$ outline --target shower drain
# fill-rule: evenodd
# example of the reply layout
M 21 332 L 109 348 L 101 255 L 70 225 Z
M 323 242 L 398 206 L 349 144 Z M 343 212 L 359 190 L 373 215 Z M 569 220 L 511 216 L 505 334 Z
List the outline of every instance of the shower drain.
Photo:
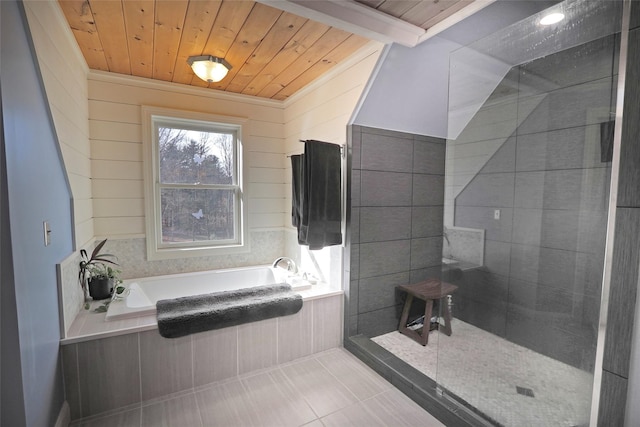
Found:
M 534 398 L 535 396 L 533 390 L 529 388 L 524 387 L 516 386 L 516 389 L 517 393 L 522 395 Z

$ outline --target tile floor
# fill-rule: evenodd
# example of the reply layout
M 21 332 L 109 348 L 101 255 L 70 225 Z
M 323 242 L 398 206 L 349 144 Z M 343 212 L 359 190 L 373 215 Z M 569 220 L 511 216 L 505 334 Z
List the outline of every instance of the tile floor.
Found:
M 148 402 L 102 416 L 75 422 L 71 426 L 94 427 L 145 427 L 178 426 L 182 427 L 213 426 L 272 426 L 276 427 L 297 426 L 323 427 L 338 426 L 408 426 L 439 427 L 444 425 L 421 408 L 367 366 L 344 349 L 338 348 L 317 354 L 272 368 Z
M 587 425 L 589 421 L 593 375 L 508 341 L 460 320 L 454 318 L 452 322 L 453 335 L 449 337 L 434 330 L 430 333 L 428 346 L 423 346 L 396 331 L 371 339 L 375 342 L 432 379 L 436 379 L 439 384 L 502 425 L 512 427 L 565 426 Z M 529 395 L 518 393 L 518 388 L 532 391 Z

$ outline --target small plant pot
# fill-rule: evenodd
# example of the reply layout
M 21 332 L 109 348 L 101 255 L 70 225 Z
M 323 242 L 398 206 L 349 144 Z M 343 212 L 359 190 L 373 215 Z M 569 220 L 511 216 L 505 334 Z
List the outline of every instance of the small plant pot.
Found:
M 112 278 L 107 279 L 101 278 L 93 278 L 88 280 L 89 289 L 89 293 L 93 300 L 101 300 L 105 299 L 110 298 L 113 290 L 115 280 Z

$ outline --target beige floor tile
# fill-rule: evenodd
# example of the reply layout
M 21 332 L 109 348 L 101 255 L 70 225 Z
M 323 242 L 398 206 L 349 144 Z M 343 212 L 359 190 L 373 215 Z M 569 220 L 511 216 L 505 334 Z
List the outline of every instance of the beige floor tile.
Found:
M 257 415 L 258 425 L 267 426 L 300 426 L 317 418 L 310 407 L 291 385 L 281 371 L 276 370 L 269 373 L 264 373 L 243 379 L 242 383 L 252 404 L 252 409 Z
M 389 426 L 369 412 L 361 402 L 359 402 L 322 418 L 321 420 L 325 427 L 343 427 L 347 426 L 354 427 L 385 427 Z M 394 426 L 397 424 L 389 424 Z
M 172 426 L 198 427 L 202 426 L 196 400 L 193 394 L 184 396 L 153 404 L 142 408 L 142 427 L 174 427 Z
M 360 400 L 365 400 L 390 388 L 391 384 L 377 374 L 372 370 L 350 354 L 344 351 L 329 351 L 318 356 L 317 360 L 356 396 Z
M 316 359 L 310 359 L 295 363 L 289 364 L 281 368 L 284 373 L 298 391 L 313 409 L 317 416 L 322 417 L 336 411 L 346 407 L 357 402 L 357 398 L 325 368 Z
M 390 426 L 410 426 L 433 427 L 444 427 L 444 425 L 434 417 L 408 398 L 398 390 L 394 388 L 363 402 L 363 406 L 382 421 L 383 425 Z
M 250 426 L 257 422 L 255 415 L 251 409 L 251 402 L 245 390 L 240 381 L 231 381 L 195 393 L 203 424 L 206 426 Z

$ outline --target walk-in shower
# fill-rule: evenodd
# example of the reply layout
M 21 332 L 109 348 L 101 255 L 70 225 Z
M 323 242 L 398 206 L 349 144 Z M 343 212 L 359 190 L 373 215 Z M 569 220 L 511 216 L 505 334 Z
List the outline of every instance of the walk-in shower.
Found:
M 448 140 L 355 126 L 352 130 L 350 277 L 347 334 L 367 356 L 390 363 L 389 370 L 397 373 L 397 384 L 418 399 L 432 386 L 443 399 L 465 409 L 469 423 L 510 426 L 589 425 L 591 411 L 605 255 L 619 60 L 622 2 L 582 0 L 568 0 L 454 51 L 450 56 Z M 435 276 L 458 287 L 450 298 L 453 317 L 451 337 L 433 331 L 425 347 L 397 331 L 404 294 L 396 286 L 420 281 Z M 541 18 L 555 11 L 565 18 L 550 25 L 542 25 Z M 403 163 L 402 151 L 411 152 L 412 163 Z M 415 304 L 413 318 L 423 310 Z

